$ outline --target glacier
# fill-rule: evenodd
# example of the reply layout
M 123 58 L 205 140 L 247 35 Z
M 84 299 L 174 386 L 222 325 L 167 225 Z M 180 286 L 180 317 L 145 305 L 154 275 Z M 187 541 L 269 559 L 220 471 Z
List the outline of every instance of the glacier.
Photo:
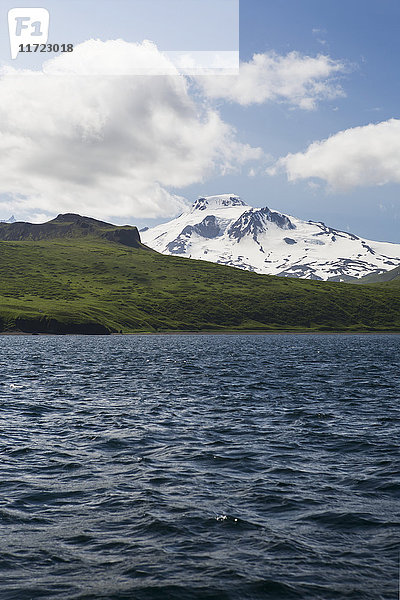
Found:
M 341 281 L 355 280 L 369 274 L 381 274 L 400 265 L 400 244 L 371 241 L 350 233 L 338 230 L 316 221 L 305 221 L 269 208 L 255 208 L 248 205 L 235 193 L 198 198 L 190 209 L 171 221 L 142 231 L 141 236 L 142 242 L 160 253 L 213 262 L 264 274 L 320 280 Z

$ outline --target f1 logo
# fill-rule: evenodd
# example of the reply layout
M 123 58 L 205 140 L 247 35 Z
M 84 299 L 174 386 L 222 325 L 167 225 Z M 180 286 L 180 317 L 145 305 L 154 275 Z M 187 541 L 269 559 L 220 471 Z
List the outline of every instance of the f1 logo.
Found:
M 30 43 L 35 44 L 46 44 L 48 39 L 49 23 L 49 13 L 47 9 L 43 8 L 14 8 L 8 11 L 8 20 L 11 56 L 14 60 L 18 55 L 20 45 L 25 45 Z

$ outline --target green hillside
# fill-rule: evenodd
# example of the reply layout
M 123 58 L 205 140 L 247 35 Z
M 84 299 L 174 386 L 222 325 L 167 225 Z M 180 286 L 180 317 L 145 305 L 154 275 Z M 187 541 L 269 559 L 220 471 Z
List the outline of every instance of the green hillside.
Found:
M 146 249 L 141 243 L 139 233 L 136 227 L 130 226 L 116 226 L 95 219 L 74 214 L 69 213 L 58 215 L 58 217 L 44 224 L 36 224 L 21 222 L 15 222 L 11 224 L 5 223 L 0 223 L 0 240 L 5 241 L 33 241 L 56 240 L 67 240 L 87 238 L 93 238 L 117 242 L 132 247 Z
M 322 331 L 336 330 L 359 331 L 400 330 L 400 288 L 396 286 L 359 285 L 288 279 L 261 275 L 211 263 L 161 255 L 141 245 L 136 227 L 117 227 L 75 215 L 62 215 L 48 224 L 37 226 L 19 223 L 0 227 L 0 331 L 19 330 L 27 332 L 82 333 L 181 331 L 265 330 Z
M 364 277 L 357 281 L 357 283 L 367 284 L 372 283 L 381 283 L 390 282 L 396 284 L 400 284 L 400 267 L 396 267 L 396 268 L 386 272 L 378 275 L 376 274 L 372 274 Z

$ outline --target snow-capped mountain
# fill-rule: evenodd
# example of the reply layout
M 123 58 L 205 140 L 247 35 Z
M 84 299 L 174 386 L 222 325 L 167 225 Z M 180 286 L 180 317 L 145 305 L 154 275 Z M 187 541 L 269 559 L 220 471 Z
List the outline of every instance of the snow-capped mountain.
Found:
M 13 214 L 8 220 L 0 220 L 0 223 L 12 223 L 16 222 L 16 220 Z
M 189 210 L 170 222 L 142 231 L 141 236 L 143 243 L 161 253 L 205 260 L 266 274 L 324 280 L 343 280 L 360 277 L 373 273 L 383 273 L 400 265 L 400 244 L 368 241 L 353 234 L 334 229 L 321 222 L 304 221 L 268 208 L 251 208 L 237 196 L 228 194 L 198 199 Z

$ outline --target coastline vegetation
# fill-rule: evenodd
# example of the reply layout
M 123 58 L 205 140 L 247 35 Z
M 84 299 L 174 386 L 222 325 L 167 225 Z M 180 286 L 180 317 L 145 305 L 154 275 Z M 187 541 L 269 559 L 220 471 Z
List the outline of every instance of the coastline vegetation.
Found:
M 96 235 L 96 231 L 85 231 L 85 235 L 51 239 L 28 239 L 0 241 L 0 331 L 20 331 L 34 333 L 121 333 L 184 331 L 311 331 L 400 331 L 400 286 L 388 283 L 364 285 L 282 278 L 258 274 L 212 263 L 162 255 L 141 246 L 133 247 Z

